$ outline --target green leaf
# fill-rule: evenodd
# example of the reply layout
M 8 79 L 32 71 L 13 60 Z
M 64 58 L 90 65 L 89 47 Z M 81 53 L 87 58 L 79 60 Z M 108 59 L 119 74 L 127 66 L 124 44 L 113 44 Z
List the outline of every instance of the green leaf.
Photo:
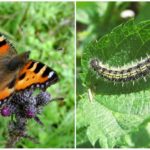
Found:
M 117 27 L 110 33 L 104 36 L 100 39 L 89 44 L 84 51 L 82 62 L 82 67 L 83 73 L 81 74 L 81 78 L 86 89 L 90 89 L 93 95 L 93 99 L 91 103 L 85 93 L 78 107 L 81 117 L 78 117 L 77 121 L 81 122 L 80 120 L 84 118 L 84 124 L 82 120 L 81 127 L 87 127 L 87 135 L 93 147 L 98 140 L 101 147 L 111 147 L 122 146 L 125 141 L 121 142 L 124 137 L 128 134 L 134 132 L 147 118 L 149 121 L 150 113 L 150 90 L 149 92 L 150 84 L 150 78 L 148 78 L 146 83 L 142 79 L 136 82 L 134 86 L 130 83 L 125 84 L 122 88 L 122 84 L 115 85 L 111 82 L 106 81 L 102 78 L 97 76 L 97 74 L 91 69 L 89 65 L 89 61 L 93 58 L 97 58 L 103 62 L 104 64 L 108 64 L 110 66 L 122 66 L 136 60 L 136 59 L 140 61 L 141 57 L 146 57 L 150 52 L 150 21 L 146 21 L 136 24 L 135 25 L 134 20 L 130 20 L 130 21 Z
M 141 81 L 136 83 L 136 86 L 132 86 L 132 83 L 127 84 L 123 87 L 122 88 L 122 84 L 115 86 L 110 82 L 106 82 L 102 79 L 100 78 L 96 79 L 97 77 L 96 73 L 89 67 L 89 62 L 92 58 L 96 58 L 100 59 L 103 63 L 107 64 L 110 66 L 123 66 L 124 64 L 131 63 L 132 61 L 136 62 L 136 59 L 140 60 L 142 56 L 143 57 L 147 57 L 147 54 L 150 54 L 150 40 L 149 42 L 150 34 L 149 29 L 150 23 L 150 21 L 143 22 L 136 25 L 134 25 L 134 21 L 132 20 L 125 24 L 121 25 L 114 29 L 111 33 L 106 35 L 99 40 L 91 43 L 86 48 L 83 55 L 82 64 L 83 73 L 81 75 L 82 81 L 89 87 L 97 93 L 111 94 L 136 92 L 144 89 L 148 89 L 150 86 L 150 82 L 145 83 L 144 80 L 139 80 Z
M 94 146 L 97 140 L 99 140 L 101 146 L 104 147 L 113 147 L 115 142 L 124 132 L 118 124 L 113 114 L 110 110 L 99 103 L 95 101 L 91 103 L 88 100 L 86 95 L 85 98 L 81 101 L 80 105 L 82 105 L 82 118 L 83 116 L 85 120 L 85 124 L 88 126 L 87 131 L 87 135 L 89 139 L 93 146 Z

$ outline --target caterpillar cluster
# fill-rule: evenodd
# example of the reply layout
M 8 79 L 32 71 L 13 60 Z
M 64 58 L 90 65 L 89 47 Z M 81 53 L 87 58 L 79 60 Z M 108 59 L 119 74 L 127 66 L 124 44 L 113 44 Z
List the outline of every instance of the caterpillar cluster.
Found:
M 135 64 L 134 64 L 131 66 L 126 66 L 118 68 L 112 67 L 111 68 L 106 65 L 105 65 L 98 59 L 97 58 L 91 59 L 90 64 L 90 65 L 100 76 L 109 81 L 111 81 L 115 83 L 122 83 L 122 84 L 126 83 L 130 81 L 134 83 L 134 81 L 141 79 L 145 79 L 143 80 L 146 81 L 146 77 L 150 74 L 150 58 L 148 55 L 148 57 Z

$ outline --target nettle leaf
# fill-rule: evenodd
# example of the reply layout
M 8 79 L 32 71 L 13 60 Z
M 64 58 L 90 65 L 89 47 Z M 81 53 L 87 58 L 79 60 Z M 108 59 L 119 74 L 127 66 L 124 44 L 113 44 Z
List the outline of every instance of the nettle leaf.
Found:
M 124 132 L 117 122 L 113 114 L 110 110 L 99 103 L 100 102 L 94 101 L 92 102 L 88 101 L 88 97 L 86 95 L 79 104 L 82 105 L 82 116 L 84 116 L 85 124 L 88 128 L 87 129 L 87 135 L 89 139 L 93 146 L 94 146 L 97 140 L 99 140 L 101 147 L 113 147 L 115 143 L 122 134 L 124 134 Z
M 103 62 L 104 64 L 108 64 L 110 66 L 122 66 L 125 64 L 130 64 L 132 61 L 141 60 L 141 58 L 147 57 L 147 54 L 150 54 L 150 21 L 146 21 L 136 24 L 131 19 L 130 21 L 117 27 L 110 33 L 104 36 L 100 39 L 89 44 L 84 51 L 82 62 L 82 68 L 83 72 L 81 76 L 83 83 L 86 88 L 91 90 L 93 94 L 93 101 L 90 103 L 86 94 L 81 98 L 81 102 L 79 104 L 82 115 L 85 121 L 83 125 L 87 127 L 87 135 L 90 141 L 93 145 L 93 147 L 98 140 L 101 147 L 115 147 L 125 135 L 132 132 L 140 126 L 144 120 L 150 117 L 150 78 L 147 78 L 147 83 L 142 79 L 137 81 L 134 85 L 130 82 L 126 84 L 122 87 L 122 84 L 118 84 L 114 85 L 114 83 L 106 81 L 100 77 L 90 68 L 89 63 L 92 58 L 97 58 Z
M 144 89 L 149 89 L 150 85 L 150 78 L 146 84 L 143 79 L 139 81 L 141 82 L 136 82 L 136 84 L 134 87 L 131 82 L 122 87 L 122 84 L 116 86 L 111 82 L 107 82 L 100 78 L 97 79 L 97 75 L 90 67 L 89 63 L 92 58 L 97 58 L 103 62 L 104 64 L 108 64 L 110 66 L 122 66 L 125 64 L 131 64 L 132 61 L 136 63 L 136 60 L 141 60 L 141 57 L 147 57 L 147 54 L 150 54 L 150 21 L 146 21 L 135 25 L 133 19 L 125 24 L 123 24 L 119 26 L 112 30 L 112 32 L 104 36 L 99 40 L 95 41 L 88 45 L 84 51 L 83 57 L 82 60 L 82 68 L 83 72 L 81 75 L 82 81 L 87 85 L 85 86 L 89 88 L 89 87 L 97 93 L 110 94 L 126 93 L 137 92 Z

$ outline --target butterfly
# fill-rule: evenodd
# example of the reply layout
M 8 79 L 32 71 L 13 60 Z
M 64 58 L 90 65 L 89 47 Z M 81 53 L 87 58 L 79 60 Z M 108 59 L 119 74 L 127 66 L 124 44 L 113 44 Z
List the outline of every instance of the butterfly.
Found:
M 0 106 L 1 106 L 16 92 L 22 91 L 29 88 L 39 88 L 44 89 L 49 86 L 57 82 L 58 80 L 58 76 L 56 72 L 52 69 L 46 65 L 41 62 L 39 62 L 34 60 L 30 60 L 29 57 L 30 52 L 29 51 L 19 54 L 17 54 L 17 52 L 15 48 L 12 43 L 8 40 L 4 34 L 0 33 Z

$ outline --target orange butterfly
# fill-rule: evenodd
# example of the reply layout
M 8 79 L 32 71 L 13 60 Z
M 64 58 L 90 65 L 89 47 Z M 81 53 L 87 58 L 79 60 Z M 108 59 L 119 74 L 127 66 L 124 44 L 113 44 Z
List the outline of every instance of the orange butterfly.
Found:
M 17 53 L 13 45 L 6 39 L 4 35 L 0 33 L 0 105 L 1 105 L 6 101 L 7 101 L 12 94 L 19 91 L 24 90 L 31 87 L 31 88 L 35 88 L 35 87 L 44 89 L 45 88 L 57 82 L 58 80 L 58 76 L 56 72 L 52 69 L 44 64 L 40 62 L 32 60 L 29 60 L 29 53 L 31 52 L 25 52 L 21 54 L 17 54 Z

